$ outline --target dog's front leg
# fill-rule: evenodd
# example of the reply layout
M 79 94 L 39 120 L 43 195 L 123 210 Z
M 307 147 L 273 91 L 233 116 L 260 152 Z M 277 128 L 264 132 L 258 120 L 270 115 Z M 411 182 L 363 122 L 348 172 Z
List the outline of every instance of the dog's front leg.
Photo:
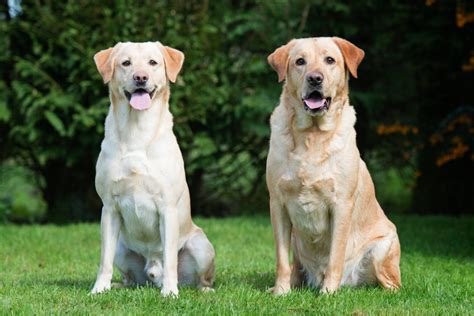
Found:
M 170 296 L 168 295 L 178 296 L 178 290 L 177 286 L 178 282 L 178 247 L 179 231 L 178 214 L 176 209 L 172 208 L 168 208 L 160 218 L 160 231 L 163 247 L 163 279 L 161 292 L 162 296 Z
M 104 292 L 110 289 L 113 270 L 113 265 L 120 227 L 120 216 L 116 210 L 112 207 L 103 206 L 101 218 L 101 254 L 100 265 L 96 281 L 91 293 L 96 294 Z
M 271 218 L 274 234 L 276 250 L 276 278 L 275 285 L 271 290 L 272 294 L 279 295 L 287 294 L 290 290 L 291 286 L 290 282 L 291 276 L 291 268 L 289 262 L 289 253 L 291 233 L 291 222 L 285 208 L 277 199 L 270 197 L 270 202 Z
M 351 225 L 353 203 L 344 203 L 341 205 L 336 205 L 333 209 L 331 214 L 332 220 L 331 224 L 332 230 L 329 260 L 326 270 L 323 285 L 320 292 L 327 293 L 334 293 L 339 288 L 345 263 L 345 253 L 349 234 Z

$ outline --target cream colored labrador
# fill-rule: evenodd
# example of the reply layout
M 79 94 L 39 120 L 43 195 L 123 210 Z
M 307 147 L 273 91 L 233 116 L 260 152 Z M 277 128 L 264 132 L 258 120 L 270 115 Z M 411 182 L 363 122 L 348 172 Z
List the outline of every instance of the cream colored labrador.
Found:
M 388 220 L 376 199 L 373 184 L 365 163 L 361 159 L 356 143 L 355 122 L 355 111 L 349 103 L 349 73 L 357 79 L 357 68 L 364 56 L 363 51 L 343 38 L 314 38 L 296 39 L 277 49 L 267 59 L 278 73 L 279 81 L 286 79 L 280 101 L 271 118 L 271 138 L 267 164 L 267 183 L 270 195 L 270 209 L 276 247 L 276 285 L 271 289 L 274 294 L 284 294 L 290 291 L 290 286 L 299 286 L 303 281 L 328 293 L 334 292 L 342 285 L 354 286 L 380 283 L 384 288 L 395 289 L 401 286 L 399 266 L 400 247 L 395 225 Z M 293 254 L 293 266 L 289 264 L 290 243 Z
M 161 295 L 178 295 L 177 284 L 193 284 L 204 290 L 209 290 L 214 280 L 214 249 L 202 230 L 191 221 L 190 200 L 182 156 L 172 129 L 173 123 L 168 102 L 170 93 L 169 80 L 174 83 L 185 59 L 183 53 L 158 42 L 142 43 L 119 43 L 112 48 L 100 51 L 94 57 L 98 70 L 109 87 L 111 105 L 105 124 L 105 134 L 96 168 L 96 189 L 103 202 L 101 222 L 101 252 L 100 267 L 92 293 L 100 293 L 110 289 L 114 262 L 122 276 L 124 285 L 144 284 L 149 282 L 161 287 Z

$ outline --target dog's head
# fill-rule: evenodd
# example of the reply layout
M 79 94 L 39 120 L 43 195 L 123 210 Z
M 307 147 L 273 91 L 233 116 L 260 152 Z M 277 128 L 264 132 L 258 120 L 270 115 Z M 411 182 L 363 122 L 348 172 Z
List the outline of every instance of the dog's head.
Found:
M 161 93 L 166 86 L 167 88 L 168 81 L 175 82 L 184 60 L 184 54 L 178 50 L 165 46 L 158 42 L 134 43 L 126 42 L 128 43 L 118 43 L 114 47 L 103 50 L 95 54 L 94 60 L 99 71 L 105 83 L 108 83 L 114 98 L 126 99 L 133 108 L 139 110 L 144 110 L 150 107 L 154 98 Z
M 314 38 L 295 39 L 277 49 L 268 57 L 268 61 L 277 72 L 280 82 L 286 79 L 286 84 L 292 93 L 296 95 L 301 102 L 298 106 L 311 116 L 321 116 L 331 110 L 331 101 L 347 90 L 349 72 L 357 79 L 357 69 L 364 56 L 364 51 L 348 41 L 337 37 L 321 37 Z

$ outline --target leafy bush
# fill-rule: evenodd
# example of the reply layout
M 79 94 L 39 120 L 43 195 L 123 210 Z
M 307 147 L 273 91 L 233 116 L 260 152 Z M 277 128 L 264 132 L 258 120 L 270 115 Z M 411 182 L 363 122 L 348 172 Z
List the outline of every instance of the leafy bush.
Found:
M 408 118 L 420 124 L 420 134 L 432 127 L 421 124 L 429 116 L 429 122 L 437 122 L 460 101 L 471 102 L 473 97 L 458 100 L 442 111 L 425 111 L 421 114 L 415 104 L 421 104 L 422 109 L 445 106 L 447 97 L 462 99 L 470 88 L 469 79 L 455 70 L 468 50 L 469 26 L 459 30 L 454 21 L 456 2 L 445 0 L 428 7 L 424 2 L 348 1 L 265 1 L 257 0 L 233 1 L 144 1 L 139 4 L 127 1 L 57 1 L 43 2 L 24 0 L 18 15 L 10 17 L 7 4 L 0 4 L 0 161 L 11 159 L 35 172 L 46 183 L 41 188 L 48 205 L 48 220 L 90 220 L 99 218 L 100 204 L 94 188 L 94 167 L 103 134 L 103 123 L 109 104 L 107 89 L 102 83 L 92 59 L 93 54 L 120 41 L 159 41 L 183 51 L 187 57 L 179 81 L 172 87 L 171 109 L 175 119 L 175 132 L 184 155 L 194 214 L 225 215 L 257 209 L 267 210 L 264 175 L 269 133 L 268 118 L 278 99 L 281 87 L 276 81 L 276 75 L 266 63 L 267 54 L 294 37 L 335 35 L 348 38 L 366 51 L 366 57 L 361 66 L 359 80 L 351 80 L 351 100 L 358 113 L 358 143 L 363 155 L 379 147 L 381 138 L 374 132 L 380 122 Z M 434 54 L 440 47 L 450 47 L 450 63 L 444 63 L 445 54 Z M 400 152 L 386 156 L 385 166 L 398 163 Z M 439 74 L 447 73 L 448 64 L 452 71 L 450 80 L 439 80 Z M 454 96 L 444 91 L 459 91 Z M 430 87 L 436 81 L 435 89 Z
M 2 180 L 0 183 L 0 222 L 9 220 L 9 221 L 32 222 L 42 219 L 46 213 L 46 203 L 39 189 L 40 183 L 37 183 L 37 178 L 35 174 L 26 168 L 17 166 L 10 164 L 4 164 L 0 166 L 0 177 Z
M 416 182 L 417 174 L 415 170 L 409 165 L 394 165 L 388 168 L 387 167 L 382 155 L 381 155 L 376 151 L 374 151 L 366 157 L 366 162 L 374 183 L 376 192 L 376 196 L 378 201 L 385 212 L 407 212 L 410 210 L 413 194 L 413 188 Z

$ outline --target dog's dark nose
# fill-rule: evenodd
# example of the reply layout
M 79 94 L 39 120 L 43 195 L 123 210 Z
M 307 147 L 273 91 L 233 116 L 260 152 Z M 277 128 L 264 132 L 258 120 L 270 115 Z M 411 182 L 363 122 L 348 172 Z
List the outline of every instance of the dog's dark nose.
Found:
M 133 74 L 133 78 L 136 84 L 139 85 L 143 85 L 147 82 L 148 78 L 148 74 L 146 72 L 142 71 L 138 71 Z
M 311 72 L 306 75 L 306 79 L 308 83 L 312 86 L 316 86 L 321 85 L 322 81 L 323 83 L 324 78 L 323 74 L 320 72 Z

